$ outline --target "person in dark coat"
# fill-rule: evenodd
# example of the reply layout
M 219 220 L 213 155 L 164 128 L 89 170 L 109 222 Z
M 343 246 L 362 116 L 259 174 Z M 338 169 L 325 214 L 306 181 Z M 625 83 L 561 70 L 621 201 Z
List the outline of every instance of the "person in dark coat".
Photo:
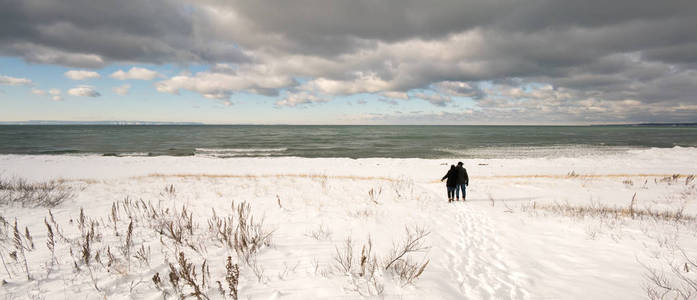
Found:
M 463 166 L 463 162 L 459 162 L 455 170 L 456 175 L 455 180 L 456 187 L 455 192 L 456 201 L 459 201 L 459 191 L 462 190 L 462 198 L 464 202 L 466 199 L 466 188 L 469 183 L 469 178 L 466 170 Z
M 455 185 L 456 175 L 456 169 L 455 165 L 451 165 L 450 169 L 441 180 L 442 183 L 442 181 L 447 179 L 446 184 L 448 199 L 449 203 L 453 201 L 455 192 L 456 184 Z

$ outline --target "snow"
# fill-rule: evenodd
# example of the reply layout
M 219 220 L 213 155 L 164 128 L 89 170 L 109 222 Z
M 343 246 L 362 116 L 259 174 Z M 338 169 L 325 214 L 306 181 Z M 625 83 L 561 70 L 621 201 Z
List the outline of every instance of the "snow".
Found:
M 117 255 L 129 222 L 122 218 L 117 227 L 121 235 L 115 237 L 109 217 L 113 203 L 128 198 L 179 209 L 186 204 L 197 224 L 195 240 L 205 246 L 199 251 L 184 249 L 189 259 L 199 267 L 205 258 L 210 267 L 211 281 L 221 280 L 224 284 L 226 257 L 240 263 L 239 299 L 348 299 L 369 297 L 362 279 L 336 270 L 334 258 L 348 236 L 352 238 L 357 257 L 369 236 L 379 258 L 405 239 L 405 228 L 423 227 L 431 233 L 426 238 L 427 250 L 412 254 L 415 262 L 430 261 L 423 274 L 412 284 L 404 284 L 389 271 L 379 271 L 377 277 L 385 291 L 374 297 L 393 299 L 629 299 L 646 298 L 647 267 L 681 259 L 678 248 L 695 257 L 697 226 L 649 219 L 611 219 L 587 216 L 571 217 L 538 208 L 551 203 L 585 206 L 598 205 L 628 207 L 636 193 L 636 208 L 673 211 L 683 207 L 685 215 L 697 215 L 697 180 L 686 184 L 687 175 L 697 174 L 697 148 L 677 148 L 633 150 L 627 152 L 552 158 L 462 159 L 471 179 L 467 202 L 446 203 L 444 186 L 439 179 L 456 160 L 372 158 L 368 159 L 273 157 L 252 158 L 176 157 L 115 157 L 62 155 L 58 156 L 0 155 L 0 178 L 21 177 L 35 182 L 60 179 L 75 191 L 76 197 L 51 210 L 65 234 L 80 237 L 77 222 L 81 207 L 88 217 L 98 221 L 103 238 L 93 246 L 103 254 L 108 245 Z M 10 259 L 11 242 L 0 247 L 12 278 L 2 269 L 0 275 L 6 282 L 0 290 L 5 298 L 111 298 L 160 299 L 163 295 L 150 280 L 157 271 L 164 279 L 176 255 L 175 245 L 146 226 L 135 226 L 132 252 L 142 245 L 151 249 L 149 266 L 131 258 L 131 267 L 116 272 L 92 261 L 93 281 L 83 266 L 80 272 L 75 271 L 67 242 L 58 241 L 56 248 L 59 264 L 50 268 L 51 254 L 46 245 L 48 208 L 23 208 L 15 205 L 2 207 L 1 216 L 31 230 L 36 250 L 26 252 L 32 280 L 27 282 L 21 264 Z M 207 221 L 214 209 L 219 216 L 230 214 L 231 203 L 249 202 L 253 214 L 273 230 L 271 246 L 262 248 L 255 261 L 264 274 L 259 276 L 230 250 L 209 238 Z M 214 283 L 207 291 L 210 298 L 221 298 Z M 173 185 L 175 193 L 164 191 Z

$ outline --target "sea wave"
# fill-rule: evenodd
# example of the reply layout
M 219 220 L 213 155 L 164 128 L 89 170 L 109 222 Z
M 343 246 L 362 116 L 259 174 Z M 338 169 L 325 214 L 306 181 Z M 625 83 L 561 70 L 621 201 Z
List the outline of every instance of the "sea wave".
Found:
M 196 152 L 202 152 L 225 153 L 244 153 L 265 152 L 283 152 L 287 151 L 287 148 L 195 148 Z
M 283 154 L 288 148 L 196 148 L 195 155 L 203 157 L 225 158 L 244 157 L 258 157 L 279 156 L 283 156 Z
M 50 150 L 40 151 L 35 154 L 48 155 L 52 155 L 71 154 L 78 154 L 82 153 L 78 150 L 72 149 L 59 149 L 55 150 Z
M 438 152 L 445 153 L 454 157 L 473 158 L 537 158 L 578 157 L 626 153 L 630 151 L 642 150 L 646 150 L 646 147 L 614 146 L 592 145 L 552 145 L 548 146 L 508 146 L 486 147 L 456 149 L 448 148 L 434 148 L 433 150 Z
M 130 152 L 128 153 L 105 153 L 101 155 L 103 156 L 122 157 L 140 157 L 155 156 L 151 153 L 145 152 Z

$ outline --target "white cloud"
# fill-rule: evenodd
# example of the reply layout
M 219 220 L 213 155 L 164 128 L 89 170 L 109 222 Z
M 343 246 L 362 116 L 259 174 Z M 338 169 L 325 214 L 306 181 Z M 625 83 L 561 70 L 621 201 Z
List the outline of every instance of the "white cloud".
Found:
M 125 84 L 120 86 L 114 87 L 112 89 L 116 94 L 121 95 L 126 95 L 128 94 L 131 87 L 131 85 L 129 84 Z
M 389 83 L 374 74 L 359 74 L 356 78 L 345 80 L 339 80 L 324 78 L 319 78 L 306 83 L 305 89 L 315 90 L 325 94 L 336 95 L 345 95 L 363 93 L 375 93 L 384 91 L 390 88 Z
M 46 91 L 39 89 L 34 88 L 31 90 L 32 94 L 36 95 L 43 96 L 47 94 Z
M 283 99 L 276 102 L 276 106 L 281 107 L 293 107 L 300 106 L 317 103 L 322 103 L 330 101 L 326 98 L 322 97 L 306 92 L 302 92 L 298 93 L 290 93 Z
M 392 99 L 396 99 L 407 100 L 408 98 L 408 94 L 404 92 L 401 92 L 390 91 L 386 92 L 380 93 L 381 96 Z
M 83 80 L 95 78 L 99 78 L 100 76 L 97 72 L 84 70 L 70 70 L 64 73 L 64 75 L 68 78 L 74 80 Z
M 91 97 L 98 97 L 102 95 L 93 88 L 94 87 L 83 85 L 83 86 L 79 86 L 75 88 L 70 89 L 66 92 L 70 95 L 76 96 Z
M 227 99 L 233 92 L 245 92 L 268 95 L 276 95 L 278 89 L 289 87 L 295 84 L 295 80 L 286 75 L 279 75 L 265 68 L 243 68 L 234 72 L 219 73 L 215 72 L 200 72 L 193 75 L 180 75 L 158 82 L 156 85 L 158 91 L 168 93 L 177 94 L 183 89 L 199 93 L 207 98 L 216 99 Z
M 9 76 L 0 75 L 0 84 L 11 85 L 31 85 L 32 81 L 28 79 L 24 78 L 11 77 Z
M 158 72 L 144 68 L 137 67 L 133 67 L 126 72 L 122 71 L 124 70 L 119 70 L 111 74 L 110 77 L 115 79 L 122 80 L 134 79 L 135 80 L 151 80 L 162 75 L 158 73 Z
M 54 88 L 47 91 L 35 88 L 31 89 L 32 94 L 33 94 L 41 96 L 50 96 L 50 99 L 54 101 L 62 101 L 63 99 L 61 95 L 61 90 L 57 89 Z
M 432 93 L 434 94 L 417 93 L 413 95 L 416 98 L 422 99 L 429 102 L 434 105 L 439 106 L 444 106 L 449 103 L 453 101 L 452 100 L 449 96 L 447 96 L 440 94 Z
M 400 103 L 395 100 L 390 98 L 382 98 L 377 101 L 379 101 L 390 105 L 395 106 L 399 104 Z
M 477 99 L 484 97 L 483 91 L 477 86 L 473 84 L 467 82 L 451 81 L 443 81 L 433 85 L 434 89 L 439 92 L 450 96 L 461 97 L 467 97 Z

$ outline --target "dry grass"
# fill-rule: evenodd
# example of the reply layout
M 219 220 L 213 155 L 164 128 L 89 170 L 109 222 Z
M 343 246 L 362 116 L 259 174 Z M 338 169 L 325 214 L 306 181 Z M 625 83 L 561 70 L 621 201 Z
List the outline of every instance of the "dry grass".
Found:
M 175 291 L 179 294 L 181 299 L 192 297 L 199 299 L 209 299 L 207 295 L 203 292 L 207 289 L 208 282 L 206 281 L 207 275 L 210 277 L 210 273 L 207 268 L 205 259 L 201 265 L 200 273 L 200 277 L 196 270 L 196 266 L 188 260 L 183 252 L 179 252 L 176 266 L 173 262 L 169 264 L 170 271 L 169 275 L 170 281 Z
M 353 242 L 351 238 L 347 237 L 344 242 L 344 246 L 341 248 L 336 247 L 333 267 L 339 273 L 349 275 L 353 287 L 353 291 L 363 296 L 372 296 L 381 295 L 384 291 L 384 286 L 382 278 L 382 274 L 378 272 L 381 268 L 377 256 L 373 253 L 372 240 L 369 236 L 366 244 L 362 245 L 361 249 L 360 256 L 354 254 Z
M 374 296 L 382 294 L 384 290 L 383 278 L 387 275 L 392 275 L 404 286 L 413 284 L 423 273 L 428 265 L 429 259 L 422 262 L 416 262 L 412 256 L 416 253 L 423 252 L 429 248 L 425 243 L 426 238 L 430 233 L 421 227 L 407 228 L 404 240 L 393 244 L 392 248 L 386 255 L 381 256 L 374 252 L 372 238 L 368 237 L 367 241 L 360 248 L 360 254 L 356 253 L 351 237 L 346 238 L 342 247 L 336 247 L 333 267 L 338 273 L 349 275 L 353 286 L 353 290 L 363 296 Z
M 226 263 L 226 275 L 225 280 L 228 286 L 229 290 L 227 294 L 232 297 L 233 300 L 238 300 L 238 290 L 239 276 L 240 274 L 238 265 L 232 263 L 232 258 L 228 255 Z M 222 292 L 221 294 L 226 295 L 225 291 L 218 280 L 219 288 Z
M 237 299 L 240 269 L 238 261 L 248 262 L 250 272 L 264 280 L 263 267 L 255 259 L 260 250 L 271 245 L 272 231 L 266 229 L 262 218 L 257 218 L 248 203 L 232 204 L 230 214 L 218 229 L 222 230 L 213 236 L 199 229 L 194 212 L 185 205 L 178 207 L 175 200 L 178 191 L 170 184 L 155 202 L 127 198 L 114 202 L 103 217 L 91 215 L 89 210 L 79 209 L 73 216 L 65 217 L 62 224 L 49 209 L 43 224 L 45 243 L 48 250 L 41 260 L 32 252 L 39 241 L 27 227 L 21 228 L 21 219 L 10 224 L 0 215 L 0 256 L 4 270 L 4 278 L 14 284 L 28 284 L 29 280 L 39 285 L 43 280 L 33 280 L 43 271 L 47 279 L 55 271 L 73 270 L 73 285 L 91 286 L 101 297 L 111 293 L 105 282 L 122 281 L 128 281 L 148 273 L 152 281 L 131 281 L 131 291 L 140 284 L 149 282 L 166 297 L 209 299 L 208 293 L 215 290 L 215 281 L 211 277 L 207 260 L 207 245 L 222 241 L 237 253 L 237 262 L 228 257 L 226 274 L 218 273 L 219 288 L 226 284 L 225 298 Z M 165 262 L 151 262 L 152 252 L 161 257 Z M 224 219 L 216 216 L 213 220 L 215 224 Z M 149 244 L 147 239 L 154 237 L 155 244 Z M 162 266 L 170 267 L 163 275 Z M 13 261 L 4 261 L 7 254 Z M 134 258 L 140 264 L 131 264 Z M 158 235 L 161 247 L 157 243 Z M 158 268 L 160 272 L 153 274 Z
M 32 183 L 22 178 L 6 179 L 0 178 L 0 205 L 19 205 L 22 207 L 54 207 L 75 196 L 71 188 L 59 181 L 53 181 Z
M 695 175 L 690 175 L 685 177 L 685 181 L 684 184 L 687 185 L 688 185 L 694 181 L 696 177 Z
M 52 227 L 44 217 L 44 222 L 47 229 L 47 238 L 46 245 L 48 249 L 51 253 L 51 261 L 50 263 L 52 268 L 54 264 L 58 263 L 55 253 L 55 248 L 56 242 L 53 228 Z
M 696 221 L 697 217 L 690 215 L 684 213 L 684 206 L 673 210 L 656 210 L 649 208 L 644 208 L 636 209 L 634 197 L 629 206 L 623 207 L 613 206 L 609 206 L 598 203 L 594 203 L 585 206 L 566 203 L 537 204 L 522 206 L 522 210 L 526 212 L 532 212 L 540 210 L 549 212 L 563 216 L 583 218 L 584 217 L 590 217 L 619 219 L 623 218 L 659 220 L 680 223 L 691 223 Z
M 29 270 L 28 263 L 25 252 L 33 250 L 31 248 L 27 247 L 25 238 L 23 238 L 19 231 L 17 219 L 15 219 L 13 227 L 13 239 L 12 239 L 15 251 L 9 255 L 14 258 L 15 262 L 21 258 L 21 262 L 24 268 L 25 273 L 27 280 L 33 280 Z
M 352 239 L 349 237 L 347 237 L 344 242 L 344 246 L 343 246 L 340 251 L 338 247 L 335 248 L 336 252 L 336 256 L 334 258 L 335 263 L 336 263 L 335 267 L 341 272 L 346 273 L 351 273 L 353 266 L 354 262 L 353 257 L 353 248 Z
M 261 248 L 270 246 L 273 231 L 267 229 L 264 223 L 264 219 L 255 218 L 251 211 L 250 203 L 244 202 L 237 204 L 233 201 L 231 205 L 231 214 L 226 217 L 219 217 L 213 209 L 213 215 L 208 221 L 208 229 L 211 236 L 225 246 L 236 251 L 239 258 L 251 266 L 252 259 L 258 252 Z
M 332 231 L 327 228 L 322 224 L 321 224 L 318 229 L 309 232 L 304 235 L 311 238 L 312 238 L 318 241 L 329 240 L 331 240 L 332 236 Z
M 263 259 L 257 254 L 271 246 L 273 233 L 247 202 L 234 203 L 219 216 L 215 211 L 208 223 L 208 232 L 197 223 L 208 217 L 199 215 L 186 206 L 174 186 L 169 185 L 164 189 L 155 189 L 152 201 L 126 197 L 107 206 L 93 207 L 71 211 L 59 210 L 55 217 L 49 209 L 43 224 L 29 232 L 27 228 L 18 227 L 6 230 L 0 225 L 0 253 L 18 236 L 23 248 L 14 249 L 16 262 L 5 269 L 13 284 L 30 285 L 21 276 L 40 278 L 41 271 L 48 278 L 46 263 L 55 264 L 58 274 L 50 274 L 51 280 L 73 272 L 70 284 L 73 288 L 103 295 L 112 294 L 119 285 L 131 281 L 131 288 L 143 282 L 152 291 L 157 288 L 165 298 L 195 298 L 204 299 L 218 295 L 206 295 L 223 289 L 225 297 L 237 299 L 240 272 L 247 276 L 243 280 L 256 277 L 261 283 L 270 279 L 264 275 Z M 409 230 L 404 244 L 396 242 L 395 247 L 406 247 L 406 251 L 385 252 L 379 257 L 372 248 L 372 241 L 360 248 L 352 249 L 358 251 L 350 260 L 360 281 L 360 295 L 378 295 L 384 292 L 383 276 L 392 276 L 397 281 L 410 285 L 423 273 L 428 263 L 416 263 L 410 254 L 426 248 L 406 246 L 415 244 Z M 392 185 L 386 184 L 384 190 L 376 189 L 367 195 L 373 200 L 364 204 L 373 209 L 364 213 L 374 215 L 374 202 L 381 202 L 379 196 L 391 187 L 404 192 L 400 197 L 409 197 L 414 185 L 413 181 L 406 179 L 396 179 Z M 228 255 L 234 251 L 224 274 L 219 270 L 223 267 L 222 260 L 209 257 L 206 247 L 221 247 L 212 253 Z M 318 240 L 331 240 L 331 232 L 328 227 L 321 226 L 307 235 Z M 297 265 L 285 265 L 280 279 L 293 278 Z M 35 247 L 39 248 L 44 241 L 49 251 L 44 248 L 43 256 L 28 252 Z M 214 262 L 212 278 L 208 273 L 208 262 Z M 7 243 L 2 240 L 4 231 L 9 234 Z M 323 175 L 316 180 L 322 181 L 331 178 Z M 343 179 L 361 180 L 357 177 L 347 176 Z M 27 251 L 26 258 L 18 249 Z M 267 269 L 267 273 L 274 273 L 275 269 Z M 239 287 L 249 286 L 242 282 Z M 94 215 L 97 210 L 102 215 Z M 37 234 L 37 229 L 45 232 Z M 153 278 L 145 281 L 141 278 Z
M 270 178 L 302 178 L 315 180 L 321 183 L 331 179 L 360 180 L 373 180 L 396 181 L 401 180 L 395 178 L 376 176 L 353 176 L 337 175 L 315 174 L 267 174 L 265 175 L 229 174 L 166 174 L 153 173 L 145 176 L 130 177 L 133 179 L 154 178 L 185 178 L 189 179 L 212 178 L 228 178 L 247 179 Z
M 226 272 L 223 280 L 216 280 L 214 286 L 208 261 L 204 258 L 200 265 L 195 265 L 182 250 L 176 254 L 176 261 L 167 263 L 168 268 L 166 281 L 160 276 L 159 272 L 152 276 L 152 282 L 157 290 L 161 291 L 164 299 L 169 299 L 171 295 L 176 295 L 176 298 L 183 299 L 191 298 L 202 299 L 227 299 L 229 295 L 233 300 L 237 300 L 239 276 L 240 276 L 238 264 L 232 264 L 232 259 L 229 255 L 225 264 Z M 214 288 L 218 290 L 220 297 L 209 297 L 208 293 Z M 226 291 L 223 286 L 223 282 L 227 283 L 229 291 Z
M 697 298 L 697 263 L 697 259 L 689 257 L 687 253 L 682 249 L 678 248 L 682 255 L 677 262 L 672 262 L 667 265 L 669 272 L 665 272 L 661 270 L 644 266 L 646 270 L 645 276 L 646 280 L 644 287 L 649 299 L 655 300 L 662 299 L 680 299 L 685 300 Z
M 379 188 L 371 188 L 368 193 L 369 197 L 370 201 L 376 204 L 379 204 L 379 200 L 382 194 L 382 187 L 377 187 Z
M 174 185 L 170 184 L 169 186 L 165 186 L 164 190 L 161 192 L 160 193 L 160 198 L 161 196 L 164 200 L 173 201 L 176 199 L 177 193 L 175 188 Z
M 666 178 L 670 178 L 670 180 L 685 178 L 686 182 L 686 185 L 693 181 L 696 175 L 692 174 L 671 174 L 649 173 L 640 173 L 632 174 L 628 173 L 606 174 L 583 174 L 572 171 L 566 174 L 529 174 L 509 175 L 477 176 L 478 180 L 503 179 L 577 179 L 587 179 L 610 178 L 629 178 L 633 177 L 648 178 L 654 178 L 656 182 L 664 180 Z M 434 180 L 429 183 L 440 183 L 440 180 Z
M 399 244 L 395 244 L 391 253 L 386 257 L 385 264 L 385 270 L 389 270 L 391 266 L 395 263 L 405 259 L 407 255 L 412 253 L 424 251 L 429 248 L 423 243 L 425 239 L 430 233 L 421 227 L 417 227 L 413 229 L 406 227 L 406 239 Z

